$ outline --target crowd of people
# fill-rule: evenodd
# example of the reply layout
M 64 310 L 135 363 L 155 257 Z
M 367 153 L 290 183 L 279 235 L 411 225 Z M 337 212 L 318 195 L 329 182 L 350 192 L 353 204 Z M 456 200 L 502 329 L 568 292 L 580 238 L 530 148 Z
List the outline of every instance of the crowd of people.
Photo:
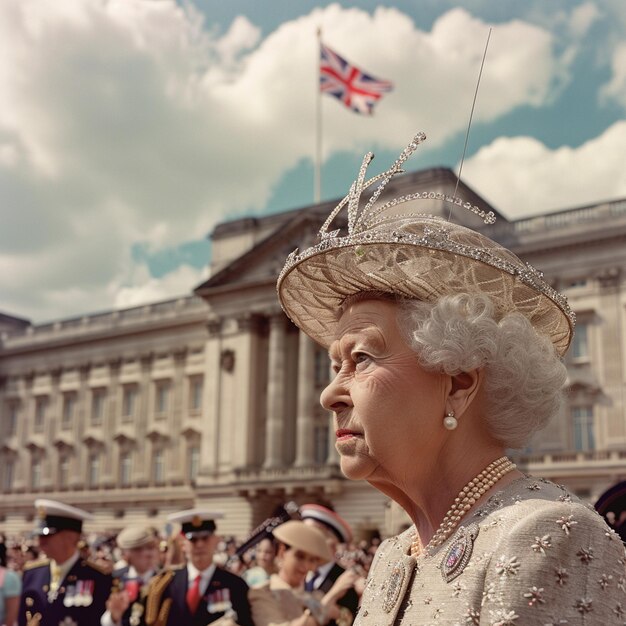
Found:
M 87 512 L 54 500 L 37 500 L 39 523 L 32 536 L 21 538 L 2 537 L 0 555 L 4 554 L 5 580 L 0 607 L 0 624 L 26 626 L 68 625 L 134 626 L 201 625 L 217 622 L 219 626 L 268 626 L 276 624 L 348 626 L 354 620 L 363 586 L 380 538 L 355 542 L 350 527 L 335 511 L 319 504 L 303 505 L 289 518 L 256 535 L 243 546 L 233 538 L 221 537 L 217 531 L 220 512 L 192 509 L 169 516 L 167 526 L 177 530 L 167 537 L 151 526 L 132 525 L 115 534 L 83 534 L 83 522 L 91 518 Z

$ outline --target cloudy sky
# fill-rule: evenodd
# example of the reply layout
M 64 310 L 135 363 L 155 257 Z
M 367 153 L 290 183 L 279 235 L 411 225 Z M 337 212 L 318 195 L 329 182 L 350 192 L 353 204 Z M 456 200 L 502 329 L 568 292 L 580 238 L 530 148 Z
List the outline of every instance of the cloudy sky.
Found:
M 417 129 L 427 131 L 428 138 L 406 169 L 458 165 L 477 75 L 489 27 L 493 29 L 463 172 L 465 180 L 511 219 L 626 196 L 626 3 L 622 0 L 474 1 L 421 0 L 326 2 L 303 0 L 58 0 L 1 0 L 0 11 L 0 311 L 41 322 L 185 295 L 206 277 L 210 248 L 207 237 L 215 224 L 230 218 L 271 213 L 312 204 L 317 66 L 316 30 L 321 27 L 325 44 L 374 75 L 393 81 L 396 88 L 380 102 L 373 117 L 358 116 L 327 95 L 323 100 L 323 141 L 322 198 L 344 195 L 358 168 L 363 152 L 372 149 L 377 153 L 371 171 L 386 169 Z

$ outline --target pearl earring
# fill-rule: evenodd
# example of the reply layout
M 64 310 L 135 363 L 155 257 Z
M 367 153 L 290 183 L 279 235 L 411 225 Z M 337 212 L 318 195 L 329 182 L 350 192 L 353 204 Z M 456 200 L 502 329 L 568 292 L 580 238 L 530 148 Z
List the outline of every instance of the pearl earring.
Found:
M 443 420 L 444 427 L 448 430 L 452 430 L 456 429 L 458 425 L 458 421 L 455 416 L 453 411 L 448 411 L 446 415 Z

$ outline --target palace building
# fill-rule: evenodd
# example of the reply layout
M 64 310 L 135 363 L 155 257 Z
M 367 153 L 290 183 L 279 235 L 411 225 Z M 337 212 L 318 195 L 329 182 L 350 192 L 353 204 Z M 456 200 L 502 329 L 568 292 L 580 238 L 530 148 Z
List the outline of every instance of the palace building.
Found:
M 409 520 L 397 506 L 366 483 L 346 481 L 339 470 L 331 416 L 319 406 L 318 397 L 329 378 L 328 354 L 297 329 L 280 310 L 275 291 L 276 278 L 289 251 L 309 245 L 335 203 L 329 202 L 270 216 L 235 220 L 219 224 L 212 234 L 211 277 L 185 298 L 36 325 L 5 312 L 0 318 L 0 531 L 9 534 L 26 532 L 32 527 L 34 498 L 42 496 L 61 500 L 91 511 L 96 517 L 86 530 L 111 531 L 137 521 L 163 527 L 167 513 L 200 505 L 225 512 L 218 531 L 242 538 L 283 503 L 319 501 L 332 504 L 363 538 L 378 530 L 384 537 L 404 527 Z M 567 402 L 561 414 L 525 450 L 512 453 L 521 468 L 563 484 L 590 502 L 626 475 L 626 200 L 606 202 L 510 222 L 461 182 L 459 195 L 498 216 L 496 224 L 488 226 L 460 207 L 439 207 L 439 214 L 483 232 L 543 271 L 549 282 L 568 297 L 578 319 L 575 338 L 565 359 L 569 372 Z M 436 168 L 397 176 L 387 188 L 395 195 L 421 190 L 452 193 L 457 179 L 449 169 Z

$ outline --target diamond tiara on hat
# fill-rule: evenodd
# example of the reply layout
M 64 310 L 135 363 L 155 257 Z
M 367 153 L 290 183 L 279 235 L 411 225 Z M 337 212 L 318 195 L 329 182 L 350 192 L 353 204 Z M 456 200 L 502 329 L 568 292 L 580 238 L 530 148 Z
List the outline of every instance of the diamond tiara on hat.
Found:
M 294 323 L 317 342 L 326 347 L 334 340 L 339 311 L 345 299 L 360 292 L 381 291 L 402 297 L 434 302 L 443 296 L 459 293 L 484 293 L 493 301 L 499 318 L 510 312 L 518 312 L 526 317 L 538 333 L 547 335 L 560 355 L 565 353 L 573 335 L 575 316 L 565 297 L 553 289 L 543 278 L 543 274 L 502 246 L 481 233 L 432 215 L 412 211 L 413 205 L 424 200 L 437 201 L 464 207 L 490 224 L 496 219 L 494 215 L 456 197 L 439 192 L 419 192 L 380 202 L 380 197 L 390 179 L 402 171 L 402 165 L 426 137 L 419 132 L 389 170 L 365 182 L 366 170 L 373 157 L 371 152 L 365 156 L 357 178 L 347 195 L 331 213 L 319 231 L 319 243 L 301 252 L 296 249 L 289 255 L 277 281 L 277 292 L 283 310 Z M 348 219 L 348 233 L 328 229 L 346 204 Z M 360 201 L 363 191 L 381 181 L 365 204 Z

